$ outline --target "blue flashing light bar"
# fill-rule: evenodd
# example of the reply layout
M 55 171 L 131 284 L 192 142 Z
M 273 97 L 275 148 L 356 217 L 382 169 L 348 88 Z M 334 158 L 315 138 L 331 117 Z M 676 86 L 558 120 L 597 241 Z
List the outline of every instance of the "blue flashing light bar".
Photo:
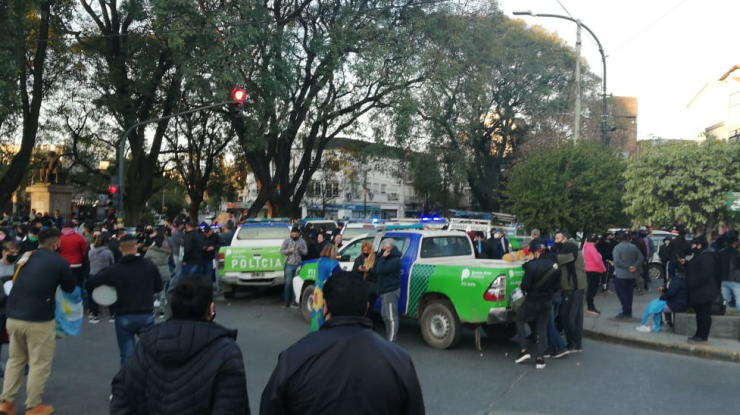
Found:
M 278 223 L 283 222 L 287 223 L 290 222 L 290 218 L 251 218 L 244 221 L 247 223 Z

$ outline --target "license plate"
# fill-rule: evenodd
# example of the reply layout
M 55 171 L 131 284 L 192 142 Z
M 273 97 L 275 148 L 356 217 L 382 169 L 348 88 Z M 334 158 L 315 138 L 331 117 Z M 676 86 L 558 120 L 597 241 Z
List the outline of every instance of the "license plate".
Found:
M 244 278 L 261 278 L 265 276 L 265 272 L 242 272 L 241 277 Z

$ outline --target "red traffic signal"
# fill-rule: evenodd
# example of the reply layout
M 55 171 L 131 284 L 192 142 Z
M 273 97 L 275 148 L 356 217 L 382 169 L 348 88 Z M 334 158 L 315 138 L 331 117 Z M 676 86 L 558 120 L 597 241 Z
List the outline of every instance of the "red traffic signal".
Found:
M 118 191 L 118 186 L 114 185 L 109 185 L 108 188 L 108 193 L 112 195 L 115 195 Z
M 247 92 L 243 89 L 239 88 L 235 88 L 232 92 L 232 99 L 238 103 L 242 103 L 246 100 L 247 94 Z

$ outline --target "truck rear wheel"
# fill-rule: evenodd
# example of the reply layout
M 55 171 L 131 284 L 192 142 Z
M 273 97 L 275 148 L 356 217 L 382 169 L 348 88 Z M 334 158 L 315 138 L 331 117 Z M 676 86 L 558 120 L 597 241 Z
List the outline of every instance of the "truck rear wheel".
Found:
M 438 349 L 445 349 L 455 347 L 460 341 L 462 334 L 462 327 L 452 304 L 448 301 L 435 301 L 424 308 L 421 317 L 421 329 L 422 335 L 427 344 Z
M 234 299 L 236 298 L 237 286 L 235 285 L 226 284 L 222 284 L 221 289 L 223 293 L 225 299 Z
M 300 307 L 302 316 L 306 321 L 310 322 L 312 318 L 313 299 L 314 285 L 310 284 L 303 288 L 301 296 Z
M 650 264 L 648 267 L 648 274 L 651 280 L 662 280 L 663 278 L 664 269 L 662 265 L 658 264 Z
M 517 333 L 516 325 L 513 323 L 502 325 L 483 325 L 483 329 L 488 337 L 497 340 L 508 340 L 515 336 Z

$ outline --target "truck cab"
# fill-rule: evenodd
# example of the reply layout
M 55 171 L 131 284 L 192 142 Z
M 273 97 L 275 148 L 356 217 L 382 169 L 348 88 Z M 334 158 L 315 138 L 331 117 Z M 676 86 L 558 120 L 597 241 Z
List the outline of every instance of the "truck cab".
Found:
M 459 232 L 420 230 L 382 230 L 374 235 L 369 234 L 351 241 L 339 251 L 340 266 L 349 272 L 363 241 L 372 238 L 374 250 L 378 251 L 383 239 L 393 238 L 402 255 L 401 290 L 398 306 L 399 315 L 420 320 L 422 336 L 430 346 L 441 349 L 453 347 L 459 343 L 463 326 L 474 328 L 481 325 L 490 337 L 511 338 L 516 332 L 513 313 L 509 303 L 511 292 L 518 286 L 523 276 L 522 263 L 497 260 L 480 260 L 475 258 L 472 242 L 468 236 Z M 293 281 L 293 288 L 300 303 L 303 317 L 310 322 L 314 283 L 317 275 L 317 260 L 302 262 Z M 379 313 L 381 303 L 379 298 L 370 308 Z
M 226 298 L 234 298 L 238 287 L 272 286 L 284 284 L 284 270 L 285 258 L 280 252 L 280 248 L 283 241 L 290 237 L 291 225 L 287 219 L 250 219 L 236 230 L 230 246 L 221 247 L 218 254 L 218 272 L 220 284 Z

